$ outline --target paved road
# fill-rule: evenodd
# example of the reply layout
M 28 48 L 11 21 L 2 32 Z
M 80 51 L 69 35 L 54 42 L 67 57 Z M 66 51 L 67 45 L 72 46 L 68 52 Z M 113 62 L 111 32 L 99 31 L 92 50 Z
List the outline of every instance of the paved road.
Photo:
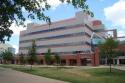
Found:
M 3 68 L 0 67 L 0 83 L 68 83 L 66 82 L 56 80 L 43 77 L 33 75 L 24 73 L 22 72 L 17 71 L 9 69 Z

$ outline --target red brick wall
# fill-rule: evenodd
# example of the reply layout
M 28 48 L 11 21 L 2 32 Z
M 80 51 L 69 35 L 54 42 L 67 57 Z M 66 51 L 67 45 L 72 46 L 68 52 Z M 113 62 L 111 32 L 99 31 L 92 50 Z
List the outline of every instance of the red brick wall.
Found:
M 120 51 L 125 51 L 125 44 L 123 44 L 118 47 Z
M 95 66 L 99 65 L 99 58 L 98 53 L 95 53 L 95 56 L 94 54 L 90 55 L 92 54 L 79 54 L 73 55 L 75 54 L 65 55 L 61 55 L 61 59 L 66 60 L 66 65 L 69 65 L 70 63 L 71 58 L 72 59 L 76 60 L 77 64 L 75 65 L 80 66 L 81 64 L 81 59 L 86 59 L 84 58 L 89 59 L 91 59 L 91 63 L 93 63 L 91 65 Z M 44 55 L 38 55 L 38 60 L 40 60 L 38 61 L 43 60 L 43 64 L 46 64 L 44 59 Z M 18 57 L 14 60 L 18 60 L 19 61 Z
M 99 49 L 97 47 L 95 53 L 92 54 L 92 65 L 95 66 L 99 66 Z

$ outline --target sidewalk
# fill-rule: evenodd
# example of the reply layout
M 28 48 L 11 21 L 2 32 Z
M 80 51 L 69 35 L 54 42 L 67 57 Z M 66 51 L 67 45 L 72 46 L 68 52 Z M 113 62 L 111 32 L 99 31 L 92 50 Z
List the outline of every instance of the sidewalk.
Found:
M 0 83 L 69 83 L 67 82 L 61 81 L 52 79 L 39 76 L 37 76 L 25 73 L 13 70 L 9 69 L 3 68 L 0 67 Z
M 125 71 L 125 65 L 123 66 L 113 66 L 113 68 Z
M 85 69 L 86 69 L 99 68 L 109 68 L 109 66 L 103 65 L 99 66 L 94 66 L 96 67 L 92 66 L 80 66 L 76 68 Z M 120 66 L 116 65 L 112 65 L 112 69 L 113 68 L 125 71 L 125 65 Z

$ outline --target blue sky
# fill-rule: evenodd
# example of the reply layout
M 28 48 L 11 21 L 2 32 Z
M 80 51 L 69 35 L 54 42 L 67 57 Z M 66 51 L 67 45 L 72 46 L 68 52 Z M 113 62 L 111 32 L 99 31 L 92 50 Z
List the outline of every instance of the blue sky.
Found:
M 124 35 L 125 31 L 125 0 L 87 0 L 87 4 L 88 4 L 90 9 L 94 14 L 94 18 L 101 20 L 108 30 L 109 29 L 114 28 L 118 29 L 119 35 L 120 36 Z M 72 5 L 68 5 L 64 3 L 64 4 L 61 3 L 57 0 L 49 0 L 49 4 L 53 7 L 50 10 L 45 12 L 46 14 L 46 15 L 50 16 L 50 17 L 52 21 L 56 21 L 59 20 L 73 17 L 76 14 L 74 13 L 81 10 L 79 9 L 75 9 Z M 12 36 L 10 41 L 6 43 L 8 43 L 12 45 L 15 49 L 16 47 L 16 52 L 18 52 L 19 40 L 19 31 L 26 29 L 21 26 L 19 27 L 14 24 L 10 27 L 14 32 L 13 36 Z M 32 22 L 39 23 L 43 23 L 43 21 L 33 20 L 31 20 L 27 19 L 26 24 Z M 25 14 L 25 11 L 24 12 Z

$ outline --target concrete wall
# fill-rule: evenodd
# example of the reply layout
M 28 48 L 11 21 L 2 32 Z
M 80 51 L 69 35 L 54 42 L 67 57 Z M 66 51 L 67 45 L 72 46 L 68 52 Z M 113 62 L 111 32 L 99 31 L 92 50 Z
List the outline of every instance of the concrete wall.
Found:
M 27 30 L 21 32 L 20 35 L 20 42 L 19 47 L 20 45 L 19 53 L 24 52 L 22 53 L 27 53 L 28 51 L 28 47 L 30 47 L 32 42 L 30 41 L 32 40 L 36 40 L 36 44 L 37 46 L 48 45 L 61 44 L 66 43 L 85 42 L 87 42 L 85 41 L 90 42 L 90 37 L 85 34 L 77 36 L 73 35 L 75 36 L 57 39 L 39 40 L 36 39 L 42 38 L 56 36 L 68 34 L 72 34 L 76 33 L 85 32 L 89 34 L 87 35 L 91 35 L 92 33 L 92 32 L 89 28 L 85 26 L 85 23 L 88 22 L 88 16 L 87 14 L 82 12 L 78 12 L 74 18 L 64 20 L 56 22 L 52 22 L 52 25 L 48 26 L 50 25 L 45 24 L 41 25 L 35 24 L 29 24 Z M 90 46 L 85 44 L 80 44 L 82 45 L 65 46 L 65 45 L 60 47 L 56 46 L 49 47 L 50 49 L 51 47 L 52 52 L 69 52 L 80 51 L 84 51 L 91 50 L 91 47 Z M 32 32 L 33 32 L 45 30 L 57 28 L 59 27 L 68 27 L 70 28 L 66 29 L 55 31 L 43 33 L 32 34 L 30 35 L 24 35 Z M 40 53 L 45 53 L 47 51 L 48 47 L 41 48 L 39 48 L 41 47 L 37 48 L 37 52 Z M 23 42 L 21 41 L 26 41 L 27 40 L 31 40 L 27 42 Z M 76 25 L 80 25 L 81 26 L 76 26 Z

